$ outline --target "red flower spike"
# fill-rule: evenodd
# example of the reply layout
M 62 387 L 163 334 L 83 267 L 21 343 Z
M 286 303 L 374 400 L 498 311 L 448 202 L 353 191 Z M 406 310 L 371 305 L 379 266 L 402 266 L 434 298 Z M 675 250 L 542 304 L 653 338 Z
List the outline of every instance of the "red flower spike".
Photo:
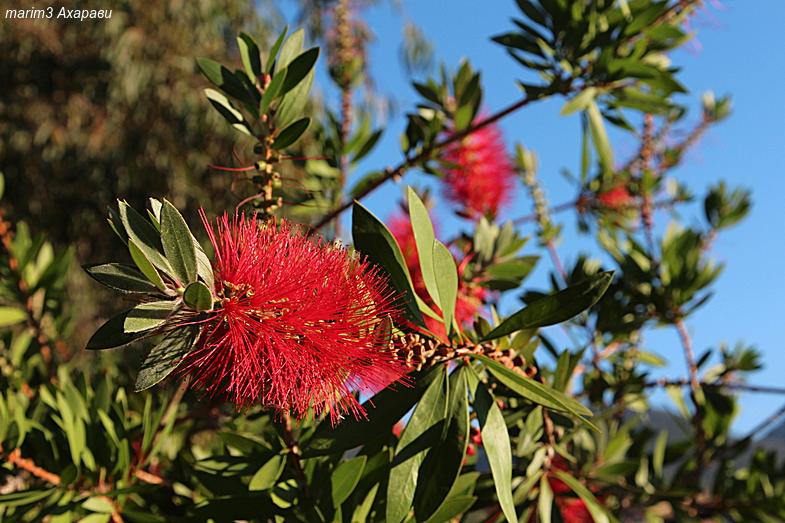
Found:
M 420 267 L 415 238 L 409 218 L 402 214 L 396 214 L 388 222 L 388 227 L 398 243 L 411 276 L 415 292 L 433 308 L 438 311 L 438 307 L 433 303 L 426 288 Z M 459 283 L 455 314 L 456 319 L 460 325 L 465 326 L 471 324 L 475 315 L 482 305 L 487 294 L 485 289 L 459 278 Z M 429 331 L 442 338 L 446 338 L 446 332 L 442 323 L 424 314 L 424 320 Z
M 333 424 L 346 412 L 358 417 L 365 414 L 354 392 L 373 394 L 403 377 L 408 370 L 388 350 L 386 340 L 373 335 L 374 328 L 388 316 L 398 320 L 397 296 L 390 289 L 384 276 L 366 261 L 350 255 L 345 249 L 309 238 L 294 226 L 284 221 L 263 223 L 254 216 L 236 215 L 231 219 L 225 214 L 211 226 L 202 211 L 202 219 L 215 251 L 214 269 L 218 304 L 204 324 L 201 337 L 194 348 L 184 359 L 181 372 L 192 376 L 191 385 L 209 395 L 230 400 L 242 408 L 258 403 L 303 418 L 312 409 L 317 416 L 329 410 Z
M 488 125 L 447 147 L 444 154 L 444 160 L 455 166 L 445 169 L 445 197 L 460 206 L 462 215 L 477 220 L 484 216 L 495 216 L 501 206 L 509 201 L 516 177 L 514 168 L 507 154 L 505 144 L 498 126 Z

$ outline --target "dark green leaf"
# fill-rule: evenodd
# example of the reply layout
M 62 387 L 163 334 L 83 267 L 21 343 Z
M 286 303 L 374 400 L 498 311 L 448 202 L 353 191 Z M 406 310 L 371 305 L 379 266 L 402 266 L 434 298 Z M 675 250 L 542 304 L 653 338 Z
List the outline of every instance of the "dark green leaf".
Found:
M 191 232 L 181 214 L 171 203 L 164 199 L 161 211 L 161 239 L 164 251 L 169 262 L 173 269 L 175 276 L 183 287 L 197 280 L 196 259 L 196 251 Z
M 508 430 L 500 410 L 493 397 L 482 382 L 477 379 L 477 386 L 473 393 L 473 404 L 480 427 L 483 445 L 492 474 L 494 485 L 501 508 L 508 521 L 512 523 L 517 523 L 517 516 L 512 495 L 512 453 Z
M 158 294 L 158 288 L 149 281 L 144 274 L 129 266 L 117 263 L 109 263 L 105 264 L 99 264 L 87 265 L 82 268 L 94 279 L 100 283 L 106 286 L 119 291 L 127 293 L 137 293 Z
M 226 96 L 219 92 L 212 89 L 205 89 L 204 92 L 210 102 L 214 107 L 222 116 L 226 120 L 237 130 L 247 135 L 252 136 L 253 132 L 240 111 L 236 109 Z
M 592 411 L 580 403 L 562 393 L 544 385 L 530 378 L 524 377 L 494 360 L 483 355 L 474 355 L 473 357 L 482 361 L 490 373 L 503 384 L 518 394 L 532 402 L 557 411 L 573 414 L 583 422 L 593 426 L 582 416 L 592 416 Z
M 251 81 L 254 82 L 262 75 L 262 66 L 260 54 L 258 47 L 251 37 L 244 33 L 240 33 L 237 39 L 241 57 L 246 73 Z
M 168 274 L 171 274 L 172 269 L 164 254 L 163 246 L 159 232 L 149 221 L 145 219 L 125 202 L 120 200 L 119 205 L 119 214 L 123 225 L 130 240 L 133 241 L 138 249 L 154 266 Z M 140 266 L 140 270 L 144 271 Z
M 276 57 L 281 46 L 288 31 L 288 26 L 285 26 L 283 30 L 274 43 L 269 52 L 267 65 L 264 71 L 269 74 L 272 70 Z
M 271 103 L 278 95 L 282 87 L 286 74 L 285 70 L 274 75 L 264 91 L 260 103 L 259 110 L 260 114 L 265 114 Z
M 441 440 L 448 403 L 448 386 L 446 368 L 441 368 L 439 379 L 434 380 L 426 391 L 405 428 L 396 448 L 394 461 L 389 476 L 386 509 L 386 522 L 391 523 L 400 523 L 408 514 L 415 496 L 420 466 L 429 450 Z
M 86 349 L 91 350 L 101 350 L 120 347 L 128 344 L 145 335 L 145 332 L 127 333 L 124 330 L 124 325 L 131 308 L 113 317 L 103 324 L 93 335 L 87 343 Z
M 367 442 L 369 434 L 382 434 L 391 430 L 394 424 L 398 421 L 415 405 L 437 376 L 440 376 L 440 368 L 435 368 L 411 375 L 411 387 L 394 384 L 383 390 L 365 402 L 363 407 L 367 414 L 367 419 L 357 420 L 353 418 L 346 419 L 334 428 L 326 421 L 321 424 L 303 451 L 306 457 L 337 453 L 351 449 Z
M 176 329 L 166 334 L 158 344 L 152 349 L 143 362 L 135 383 L 135 391 L 137 392 L 148 389 L 164 379 L 179 365 L 183 358 L 191 349 L 199 336 L 200 330 L 198 326 L 189 326 Z
M 593 519 L 597 523 L 610 523 L 610 519 L 606 510 L 586 486 L 572 476 L 561 470 L 555 470 L 556 476 L 571 488 L 585 504 Z
M 396 241 L 387 227 L 375 216 L 358 202 L 354 203 L 352 218 L 352 234 L 355 248 L 367 256 L 371 261 L 380 266 L 385 270 L 393 287 L 402 295 L 404 311 L 408 319 L 418 325 L 424 325 L 406 263 Z
M 477 499 L 477 496 L 465 495 L 457 495 L 459 496 L 450 497 L 445 500 L 439 508 L 425 523 L 442 523 L 448 521 L 452 521 L 459 516 L 471 508 Z
M 557 324 L 563 322 L 592 307 L 605 293 L 613 278 L 613 271 L 600 273 L 580 283 L 539 299 L 507 318 L 483 338 L 484 341 L 495 339 L 520 330 L 536 328 Z
M 429 451 L 421 467 L 414 503 L 414 510 L 417 521 L 424 521 L 433 515 L 440 507 L 452 489 L 459 476 L 468 443 L 469 427 L 468 395 L 466 374 L 468 370 L 465 366 L 461 366 L 450 377 L 449 403 L 448 412 L 439 442 Z
M 281 94 L 286 94 L 299 84 L 312 70 L 319 54 L 319 47 L 314 47 L 302 53 L 289 64 L 286 69 L 286 76 L 281 90 Z
M 306 117 L 294 122 L 278 133 L 276 138 L 272 145 L 273 149 L 282 149 L 289 146 L 297 141 L 307 129 L 310 123 L 310 118 Z
M 187 286 L 183 294 L 184 303 L 189 307 L 198 311 L 210 311 L 213 307 L 213 297 L 207 286 L 201 282 L 193 282 Z

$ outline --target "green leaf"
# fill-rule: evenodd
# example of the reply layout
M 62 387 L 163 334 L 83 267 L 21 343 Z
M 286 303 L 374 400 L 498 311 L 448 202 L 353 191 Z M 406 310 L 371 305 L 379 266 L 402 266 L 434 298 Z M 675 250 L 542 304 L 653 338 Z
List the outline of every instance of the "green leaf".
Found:
M 262 75 L 262 66 L 259 48 L 250 36 L 241 32 L 237 39 L 241 57 L 246 73 L 251 81 L 254 82 Z
M 148 258 L 136 244 L 133 240 L 129 239 L 128 242 L 128 246 L 131 257 L 135 264 L 147 279 L 148 281 L 152 282 L 155 287 L 162 291 L 166 292 L 166 285 L 161 276 Z
M 173 300 L 160 300 L 139 304 L 128 311 L 123 327 L 126 333 L 134 333 L 151 330 L 164 324 L 176 308 L 177 302 Z
M 407 189 L 410 220 L 422 275 L 425 286 L 434 303 L 441 308 L 441 303 L 434 268 L 434 243 L 436 239 L 432 223 L 427 209 L 414 190 L 409 186 Z
M 7 494 L 0 495 L 0 507 L 7 508 L 22 506 L 31 504 L 42 500 L 52 494 L 56 489 L 52 488 L 50 489 L 36 490 L 36 489 L 12 492 Z
M 471 508 L 477 499 L 477 496 L 467 495 L 461 495 L 447 498 L 439 508 L 425 523 L 442 523 L 448 521 L 452 521 L 459 516 Z
M 172 269 L 164 254 L 164 252 L 160 234 L 153 224 L 144 218 L 124 201 L 119 201 L 119 215 L 128 237 L 144 255 L 151 264 L 168 274 L 172 274 Z M 141 266 L 139 268 L 146 276 L 150 277 Z M 155 280 L 151 279 L 154 284 Z
M 196 254 L 197 272 L 198 274 L 211 292 L 212 293 L 215 287 L 212 265 L 209 259 L 201 246 L 194 236 L 192 236 Z
M 272 145 L 272 149 L 282 149 L 291 145 L 297 141 L 307 129 L 310 123 L 311 119 L 307 117 L 297 120 L 279 132 Z
M 565 116 L 581 110 L 585 110 L 594 99 L 597 93 L 597 89 L 594 87 L 588 87 L 579 93 L 566 103 L 562 108 L 560 114 Z
M 484 384 L 478 380 L 473 395 L 473 405 L 480 427 L 483 445 L 491 471 L 495 488 L 500 505 L 505 516 L 510 523 L 517 523 L 517 516 L 512 495 L 512 453 L 508 430 L 500 410 L 495 400 Z
M 331 478 L 331 489 L 333 506 L 337 508 L 351 495 L 358 483 L 362 475 L 367 460 L 367 456 L 361 455 L 343 462 L 338 465 L 333 472 Z
M 270 458 L 252 477 L 248 487 L 250 491 L 270 490 L 276 484 L 285 467 L 286 460 L 286 456 L 278 454 Z
M 308 101 L 308 96 L 312 86 L 314 78 L 314 70 L 311 70 L 301 82 L 283 97 L 277 109 L 275 123 L 277 127 L 285 127 L 301 116 Z
M 241 78 L 237 76 L 228 69 L 217 62 L 207 58 L 199 58 L 196 63 L 205 77 L 212 83 L 218 87 L 226 94 L 240 101 L 247 107 L 255 112 L 253 105 L 257 103 L 255 99 L 256 93 L 250 90 L 251 86 L 248 82 L 244 83 Z
M 441 434 L 441 438 L 435 446 L 429 450 L 419 472 L 419 478 L 415 495 L 414 510 L 417 521 L 424 521 L 434 514 L 440 507 L 449 494 L 458 478 L 463 464 L 469 437 L 469 418 L 467 380 L 466 376 L 468 369 L 462 365 L 450 376 L 449 403 L 449 408 Z
M 158 344 L 152 349 L 143 362 L 135 383 L 135 391 L 139 392 L 147 389 L 155 385 L 164 379 L 179 365 L 183 358 L 191 349 L 199 336 L 200 330 L 198 326 L 189 326 L 178 328 L 166 334 Z
M 288 27 L 286 25 L 274 43 L 270 50 L 268 57 L 267 65 L 264 72 L 270 73 L 276 61 L 276 56 L 285 38 L 288 31 Z
M 596 103 L 593 101 L 587 106 L 586 113 L 588 117 L 590 130 L 600 161 L 600 163 L 605 173 L 611 173 L 614 168 L 613 152 L 607 135 L 602 116 Z
M 437 240 L 433 244 L 434 272 L 439 293 L 442 312 L 444 320 L 445 331 L 449 335 L 452 326 L 457 298 L 458 284 L 457 268 L 451 252 L 442 243 Z
M 197 280 L 196 261 L 196 251 L 193 241 L 191 232 L 181 214 L 171 203 L 164 199 L 161 211 L 161 239 L 165 254 L 174 271 L 174 275 L 179 281 L 183 287 Z
M 186 305 L 192 309 L 199 311 L 210 311 L 213 307 L 213 297 L 207 286 L 203 283 L 198 281 L 192 283 L 187 286 L 183 294 L 183 300 Z
M 368 442 L 368 434 L 383 434 L 391 430 L 393 425 L 405 415 L 420 399 L 423 394 L 440 374 L 440 369 L 436 367 L 429 370 L 410 375 L 411 388 L 394 384 L 388 387 L 363 403 L 363 407 L 367 414 L 367 418 L 360 420 L 353 418 L 346 419 L 334 428 L 327 422 L 321 423 L 303 451 L 304 456 L 309 457 L 327 454 L 334 454 L 354 448 Z
M 587 487 L 574 477 L 560 470 L 554 470 L 555 475 L 572 489 L 585 504 L 595 523 L 610 523 L 611 521 L 607 512 Z
M 21 308 L 6 306 L 0 306 L 0 327 L 6 327 L 11 326 L 26 320 L 27 318 L 27 312 Z
M 106 322 L 95 332 L 87 343 L 86 349 L 91 350 L 101 350 L 120 347 L 128 344 L 145 335 L 145 332 L 128 333 L 124 331 L 124 325 L 132 309 L 129 309 L 111 318 Z
M 418 325 L 424 326 L 413 288 L 412 281 L 405 260 L 397 243 L 389 229 L 374 215 L 358 202 L 354 203 L 352 217 L 352 235 L 355 248 L 367 256 L 370 260 L 384 269 L 389 277 L 391 284 L 402 297 L 404 311 L 408 320 Z
M 110 514 L 115 510 L 112 504 L 106 497 L 91 497 L 82 503 L 82 507 L 93 512 Z
M 540 489 L 537 501 L 537 505 L 539 517 L 539 521 L 543 523 L 551 523 L 552 510 L 553 504 L 553 491 L 550 486 L 547 475 L 543 475 L 540 479 Z
M 247 135 L 252 136 L 253 134 L 252 130 L 246 121 L 242 113 L 236 109 L 226 96 L 219 92 L 209 88 L 204 90 L 205 95 L 213 106 L 221 115 L 228 122 L 237 130 Z
M 582 417 L 593 415 L 592 411 L 580 403 L 560 392 L 546 386 L 532 379 L 524 377 L 494 360 L 483 355 L 471 355 L 483 362 L 490 373 L 506 386 L 518 394 L 532 402 L 557 411 L 569 413 L 577 417 L 583 422 L 594 427 Z
M 319 54 L 319 47 L 313 47 L 296 57 L 286 68 L 286 76 L 281 90 L 281 94 L 286 94 L 299 84 L 313 69 Z
M 304 38 L 305 34 L 303 29 L 299 29 L 291 34 L 280 46 L 280 52 L 276 60 L 276 72 L 288 66 L 294 58 L 298 56 L 302 51 L 304 43 Z
M 448 386 L 446 368 L 442 368 L 439 373 L 439 377 L 430 384 L 407 424 L 396 447 L 395 456 L 389 476 L 386 509 L 386 522 L 391 523 L 400 523 L 408 514 L 415 496 L 420 466 L 429 450 L 440 440 L 448 405 Z
M 607 271 L 598 274 L 580 283 L 536 300 L 526 307 L 510 316 L 484 337 L 483 341 L 495 339 L 520 330 L 537 328 L 561 323 L 592 307 L 605 293 L 613 278 L 613 271 Z
M 93 279 L 106 286 L 124 293 L 135 293 L 158 294 L 158 289 L 145 275 L 133 268 L 127 265 L 116 263 L 86 265 L 83 268 Z
M 668 440 L 668 430 L 661 430 L 656 439 L 652 455 L 652 464 L 654 473 L 658 478 L 662 476 L 665 456 Z

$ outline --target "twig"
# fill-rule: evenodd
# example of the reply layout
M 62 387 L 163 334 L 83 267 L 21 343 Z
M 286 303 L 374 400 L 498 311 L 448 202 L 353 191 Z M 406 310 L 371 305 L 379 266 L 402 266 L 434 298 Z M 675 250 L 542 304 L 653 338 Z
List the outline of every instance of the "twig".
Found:
M 283 421 L 281 428 L 282 435 L 284 442 L 289 450 L 289 460 L 294 472 L 295 477 L 305 498 L 310 499 L 310 491 L 300 457 L 301 451 L 298 441 L 294 435 L 293 430 L 293 424 L 291 416 L 288 411 L 284 411 L 282 415 Z
M 693 394 L 698 395 L 700 388 L 700 382 L 698 376 L 698 371 L 693 349 L 691 339 L 683 320 L 680 318 L 675 321 L 674 325 L 681 341 L 688 369 L 689 377 L 689 381 Z
M 415 155 L 407 158 L 396 166 L 385 168 L 383 176 L 373 181 L 353 199 L 360 200 L 391 179 L 399 177 L 410 168 L 427 160 L 436 152 L 445 147 L 461 140 L 467 136 L 498 121 L 499 120 L 541 98 L 541 96 L 525 97 L 513 103 L 496 113 L 460 131 L 435 142 Z M 317 231 L 348 209 L 352 205 L 354 200 L 348 200 L 326 215 L 312 227 L 312 231 Z
M 754 385 L 743 383 L 718 381 L 712 382 L 700 382 L 700 387 L 711 387 L 724 388 L 746 392 L 769 394 L 785 394 L 785 387 L 781 387 L 760 385 Z M 692 386 L 691 381 L 687 379 L 658 379 L 658 380 L 642 383 L 645 388 L 656 387 L 661 387 L 676 386 L 680 387 L 687 386 Z
M 32 475 L 53 485 L 58 486 L 61 484 L 61 480 L 60 476 L 37 466 L 33 460 L 29 458 L 23 458 L 21 454 L 21 449 L 17 448 L 9 453 L 6 457 L 6 461 L 18 468 L 26 471 Z M 0 453 L 3 451 L 0 445 Z
M 757 435 L 761 433 L 785 414 L 785 405 L 780 407 L 780 408 L 758 424 L 751 430 L 748 433 L 742 440 L 751 440 Z

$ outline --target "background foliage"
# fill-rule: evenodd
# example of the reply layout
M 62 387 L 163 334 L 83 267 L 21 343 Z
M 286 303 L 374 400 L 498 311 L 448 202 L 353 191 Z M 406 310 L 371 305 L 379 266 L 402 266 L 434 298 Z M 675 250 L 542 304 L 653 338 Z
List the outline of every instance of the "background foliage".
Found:
M 421 97 L 401 134 L 401 164 L 365 173 L 352 173 L 358 162 L 376 147 L 381 133 L 364 48 L 370 39 L 359 5 L 302 3 L 302 18 L 329 65 L 329 80 L 342 96 L 334 109 L 308 93 L 317 51 L 309 50 L 302 32 L 287 31 L 275 45 L 280 29 L 264 6 L 224 3 L 124 5 L 109 23 L 86 26 L 5 24 L 0 41 L 8 87 L 0 96 L 1 189 L 0 385 L 0 515 L 4 520 L 97 521 L 173 520 L 422 521 L 780 521 L 785 519 L 785 472 L 774 455 L 748 451 L 755 432 L 737 438 L 729 432 L 744 376 L 762 365 L 757 351 L 745 345 L 717 347 L 717 365 L 693 349 L 685 321 L 708 300 L 723 267 L 710 259 L 712 240 L 748 214 L 750 194 L 718 181 L 696 195 L 673 174 L 686 153 L 707 130 L 730 115 L 730 100 L 709 94 L 683 105 L 688 91 L 667 56 L 691 37 L 686 23 L 700 1 L 518 1 L 519 17 L 492 37 L 521 67 L 520 100 L 485 113 L 480 63 L 441 68 L 413 86 Z M 190 210 L 201 204 L 211 213 L 239 205 L 300 220 L 330 237 L 343 234 L 335 217 L 352 208 L 352 246 L 384 268 L 398 292 L 408 297 L 407 318 L 422 330 L 400 325 L 391 333 L 392 348 L 415 368 L 410 387 L 387 388 L 368 404 L 369 420 L 295 422 L 257 407 L 238 413 L 232 406 L 208 401 L 171 380 L 143 393 L 153 382 L 136 376 L 168 374 L 178 361 L 151 364 L 143 341 L 124 351 L 83 352 L 95 290 L 74 276 L 76 262 L 131 259 L 102 218 L 118 196 L 141 212 L 150 196 L 166 195 L 200 237 Z M 564 99 L 562 115 L 577 115 L 583 134 L 581 170 L 573 176 L 578 198 L 564 206 L 550 208 L 538 178 L 536 153 L 518 143 L 510 154 L 517 185 L 531 195 L 533 214 L 509 223 L 502 208 L 472 215 L 470 201 L 453 201 L 457 214 L 469 218 L 458 236 L 442 239 L 429 214 L 429 194 L 409 188 L 401 207 L 411 241 L 354 200 L 416 168 L 446 184 L 456 165 L 445 155 L 506 116 L 547 98 Z M 681 339 L 688 374 L 664 381 L 649 378 L 662 358 L 644 348 L 644 335 L 652 328 L 673 328 Z M 556 250 L 561 230 L 555 214 L 571 210 L 605 255 L 604 263 L 581 256 L 566 266 Z M 170 265 L 192 285 L 207 281 L 168 253 L 167 237 L 188 239 L 188 231 L 163 227 L 159 201 L 153 199 L 148 226 L 164 237 L 164 253 L 142 249 L 154 265 Z M 407 25 L 406 64 L 424 76 L 433 60 L 425 35 Z M 672 221 L 663 235 L 654 223 L 666 211 L 700 197 L 706 220 L 698 225 Z M 113 348 L 128 341 L 129 327 L 111 322 L 86 344 L 89 349 Z M 95 280 L 126 291 L 157 280 L 135 257 L 141 271 Z M 628 162 L 616 158 L 609 127 L 634 135 L 641 147 Z M 650 394 L 664 387 L 676 406 L 667 429 L 651 410 Z M 524 281 L 535 263 L 552 263 L 551 289 L 533 289 Z M 499 317 L 495 307 L 505 293 L 525 306 L 508 317 Z M 537 238 L 523 238 L 515 228 L 525 222 L 537 223 Z M 556 323 L 568 334 L 568 344 L 539 329 Z M 202 300 L 185 296 L 173 306 L 202 310 Z M 134 227 L 110 214 L 121 239 Z M 476 303 L 467 321 L 458 315 L 460 303 Z M 116 305 L 105 301 L 100 313 L 117 313 Z M 360 103 L 355 95 L 360 88 L 371 94 Z

